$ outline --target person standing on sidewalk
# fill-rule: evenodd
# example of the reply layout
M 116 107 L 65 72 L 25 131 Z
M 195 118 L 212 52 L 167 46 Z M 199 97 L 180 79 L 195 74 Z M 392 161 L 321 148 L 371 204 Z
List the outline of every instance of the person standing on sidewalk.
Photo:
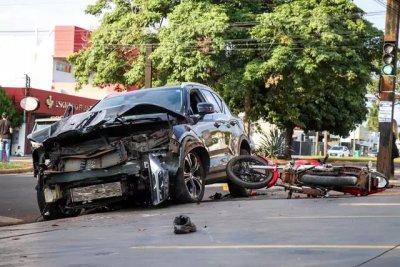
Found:
M 10 155 L 11 141 L 12 131 L 11 124 L 8 118 L 7 112 L 3 112 L 2 114 L 2 118 L 0 121 L 0 162 L 3 162 L 3 152 L 5 149 L 6 159 L 6 163 L 10 162 Z

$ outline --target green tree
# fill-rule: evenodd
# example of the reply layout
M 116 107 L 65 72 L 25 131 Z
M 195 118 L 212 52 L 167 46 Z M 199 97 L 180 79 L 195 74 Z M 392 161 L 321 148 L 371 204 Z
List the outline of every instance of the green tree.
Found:
M 368 114 L 367 126 L 369 131 L 379 132 L 379 126 L 378 117 L 379 109 L 378 102 L 375 102 L 370 110 Z
M 75 69 L 74 74 L 80 84 L 91 82 L 101 87 L 111 83 L 118 83 L 126 86 L 134 84 L 144 87 L 144 51 L 146 45 L 152 44 L 154 50 L 151 57 L 153 64 L 153 85 L 161 85 L 187 81 L 203 82 L 217 89 L 235 112 L 246 110 L 246 117 L 255 118 L 264 117 L 287 131 L 286 141 L 290 144 L 294 126 L 317 131 L 327 130 L 333 134 L 346 135 L 355 125 L 365 119 L 367 110 L 364 103 L 364 97 L 371 72 L 376 71 L 374 63 L 381 52 L 382 34 L 363 18 L 363 12 L 349 0 L 277 0 L 273 1 L 257 0 L 188 0 L 184 1 L 158 0 L 125 1 L 121 0 L 100 0 L 87 8 L 86 13 L 102 17 L 100 27 L 92 33 L 90 46 L 69 58 Z
M 254 26 L 257 16 L 267 10 L 264 0 L 242 0 L 222 1 L 218 0 L 190 1 L 150 0 L 127 1 L 115 0 L 99 0 L 93 5 L 88 6 L 85 12 L 102 18 L 100 27 L 92 33 L 90 46 L 71 56 L 69 60 L 74 66 L 74 74 L 79 86 L 90 82 L 97 86 L 103 86 L 113 83 L 118 83 L 126 86 L 135 84 L 140 87 L 144 87 L 144 53 L 146 44 L 151 44 L 153 48 L 152 59 L 154 68 L 153 75 L 153 86 L 189 81 L 202 82 L 214 87 L 222 94 L 236 113 L 244 109 L 244 98 L 249 95 L 254 96 L 248 104 L 248 113 L 254 118 L 264 113 L 263 109 L 262 80 L 251 80 L 244 76 L 246 64 L 258 56 L 258 52 L 254 49 L 255 41 L 251 39 L 250 30 Z
M 345 136 L 357 123 L 361 123 L 365 118 L 367 111 L 364 98 L 371 73 L 377 71 L 375 63 L 381 49 L 382 34 L 363 18 L 363 13 L 355 4 L 347 0 L 326 1 L 322 0 L 298 0 L 296 1 L 275 1 L 275 5 L 270 13 L 260 15 L 259 24 L 255 26 L 252 32 L 254 37 L 262 44 L 268 46 L 263 53 L 263 59 L 256 60 L 247 67 L 248 75 L 257 79 L 261 78 L 265 80 L 266 100 L 265 109 L 272 122 L 285 129 L 287 134 L 287 142 L 291 145 L 294 126 L 307 130 L 321 131 L 326 130 L 334 134 Z M 287 156 L 290 156 L 290 147 L 288 145 Z
M 12 127 L 17 127 L 21 125 L 23 121 L 23 117 L 21 112 L 16 109 L 15 105 L 5 92 L 1 86 L 0 87 L 0 117 L 3 112 L 7 112 L 8 115 L 11 123 Z
M 105 86 L 109 84 L 119 83 L 124 86 L 131 85 L 137 85 L 141 88 L 144 84 L 144 58 L 145 44 L 158 44 L 158 39 L 157 34 L 159 29 L 164 23 L 165 19 L 169 13 L 180 2 L 176 0 L 138 0 L 134 1 L 112 0 L 98 0 L 96 3 L 87 7 L 86 13 L 96 16 L 101 17 L 101 26 L 91 34 L 90 41 L 90 45 L 79 52 L 69 57 L 69 61 L 75 66 L 74 74 L 79 86 L 90 82 L 96 86 Z

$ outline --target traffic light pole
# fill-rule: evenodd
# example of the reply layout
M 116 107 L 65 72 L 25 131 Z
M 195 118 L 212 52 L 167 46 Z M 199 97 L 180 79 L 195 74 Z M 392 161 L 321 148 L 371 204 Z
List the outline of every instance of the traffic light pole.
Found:
M 387 177 L 391 176 L 392 161 L 393 123 L 394 102 L 395 96 L 395 90 L 397 67 L 398 36 L 399 28 L 399 0 L 387 0 L 386 19 L 384 41 L 384 54 L 383 59 L 385 64 L 382 69 L 382 74 L 380 80 L 379 90 L 380 96 L 380 102 L 378 120 L 379 118 L 379 130 L 380 134 L 379 149 L 377 163 L 377 170 L 382 173 Z

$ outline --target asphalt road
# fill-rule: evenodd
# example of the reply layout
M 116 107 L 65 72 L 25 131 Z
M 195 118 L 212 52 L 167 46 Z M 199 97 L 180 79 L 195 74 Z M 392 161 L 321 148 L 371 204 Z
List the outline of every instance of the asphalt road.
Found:
M 0 175 L 0 226 L 34 222 L 41 221 L 41 216 L 37 206 L 35 186 L 36 184 L 36 180 L 31 173 L 25 173 L 21 174 L 6 174 Z M 256 190 L 258 195 L 250 198 L 255 199 L 284 199 L 287 197 L 287 193 L 280 188 L 272 188 L 265 190 Z M 203 202 L 211 201 L 211 197 L 216 193 L 222 194 L 219 196 L 227 196 L 229 192 L 227 190 L 223 185 L 219 184 L 217 185 L 210 185 L 206 187 L 206 191 L 204 195 Z M 400 196 L 400 187 L 395 187 L 397 188 L 381 193 L 381 195 L 388 196 Z M 341 193 L 331 191 L 330 193 L 332 197 L 352 197 L 350 196 L 345 196 Z M 305 195 L 294 193 L 293 198 L 304 198 Z M 91 210 L 90 213 L 97 212 L 96 210 Z M 400 171 L 398 173 L 400 176 Z
M 400 198 L 398 193 L 392 194 L 389 189 L 388 195 L 379 195 L 364 197 L 340 197 L 309 199 L 281 199 L 261 197 L 238 200 L 222 200 L 149 209 L 124 210 L 86 215 L 74 218 L 5 227 L 0 228 L 0 266 L 171 266 L 310 266 L 399 266 L 400 258 Z M 184 235 L 174 235 L 172 220 L 180 214 L 187 214 L 197 226 L 197 232 Z
M 11 224 L 25 222 L 34 222 L 40 215 L 36 202 L 36 192 L 35 190 L 36 180 L 31 173 L 26 173 L 22 174 L 0 174 L 0 226 L 7 224 Z
M 0 226 L 35 222 L 41 220 L 41 216 L 37 206 L 35 184 L 36 186 L 36 179 L 34 178 L 32 173 L 24 173 L 22 174 L 4 174 L 0 175 Z M 217 191 L 224 195 L 228 193 L 223 191 L 223 187 L 221 186 L 213 187 L 215 186 L 208 186 L 205 193 L 204 198 L 205 201 L 210 200 L 209 196 L 213 196 Z

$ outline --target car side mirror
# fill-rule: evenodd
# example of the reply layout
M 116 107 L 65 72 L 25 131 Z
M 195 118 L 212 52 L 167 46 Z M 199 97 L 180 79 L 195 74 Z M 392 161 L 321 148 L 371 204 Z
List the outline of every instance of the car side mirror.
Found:
M 215 112 L 214 105 L 210 103 L 204 102 L 202 102 L 197 104 L 198 114 L 202 116 L 203 116 L 207 114 L 211 114 Z

